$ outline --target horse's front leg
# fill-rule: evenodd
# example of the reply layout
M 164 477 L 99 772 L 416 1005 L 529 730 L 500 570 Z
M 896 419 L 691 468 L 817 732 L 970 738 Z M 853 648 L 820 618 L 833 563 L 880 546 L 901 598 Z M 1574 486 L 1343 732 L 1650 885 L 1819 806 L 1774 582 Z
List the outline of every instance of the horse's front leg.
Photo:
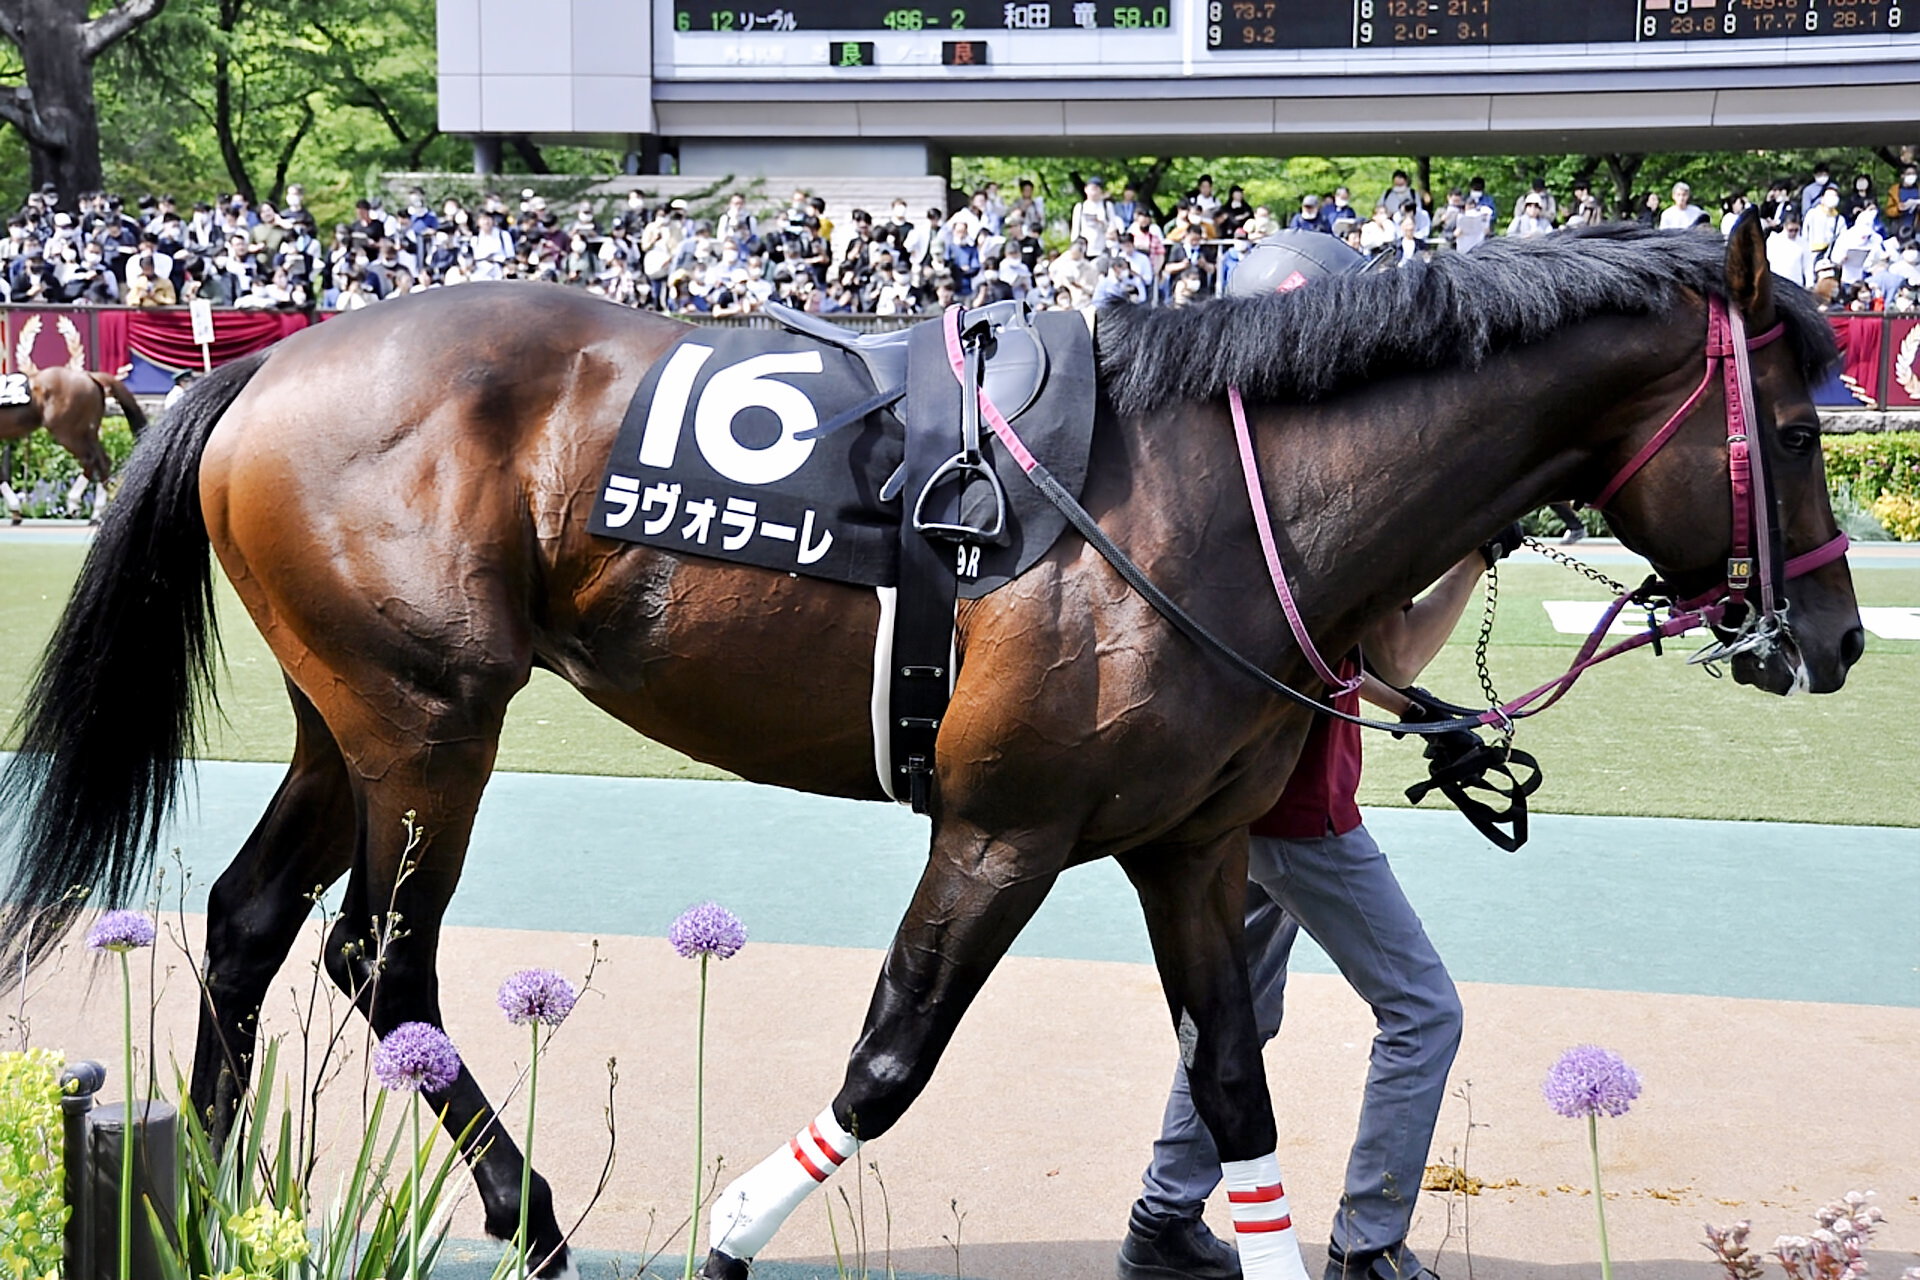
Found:
M 851 1055 L 843 1087 L 830 1106 L 767 1159 L 725 1187 L 714 1204 L 704 1280 L 745 1280 L 752 1260 L 799 1204 L 862 1144 L 889 1130 L 923 1090 L 971 1001 L 1050 890 L 1072 838 L 1062 833 L 1029 832 L 1009 838 L 993 837 L 968 823 L 937 819 L 930 860 L 885 961 L 860 1038 Z
M 1153 846 L 1131 851 L 1119 859 L 1138 892 L 1190 1085 L 1194 1107 L 1212 1135 L 1220 1158 L 1245 1280 L 1307 1280 L 1276 1156 L 1277 1131 L 1266 1081 L 1248 977 L 1244 937 L 1248 839 L 1242 827 L 1214 841 L 1201 845 Z

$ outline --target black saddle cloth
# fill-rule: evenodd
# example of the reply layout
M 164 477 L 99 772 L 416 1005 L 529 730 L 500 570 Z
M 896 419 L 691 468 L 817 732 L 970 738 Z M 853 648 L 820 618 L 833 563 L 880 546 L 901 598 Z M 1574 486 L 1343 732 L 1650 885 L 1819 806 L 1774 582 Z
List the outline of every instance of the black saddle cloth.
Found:
M 647 372 L 629 405 L 608 462 L 590 527 L 595 534 L 684 553 L 866 586 L 898 585 L 900 523 L 918 494 L 881 492 L 904 461 L 906 430 L 937 432 L 949 453 L 960 449 L 959 385 L 946 370 L 938 319 L 923 322 L 909 335 L 910 379 L 945 378 L 954 388 L 936 422 L 908 421 L 904 401 L 814 439 L 809 434 L 889 387 L 875 386 L 875 365 L 840 343 L 784 330 L 704 327 L 689 332 Z M 1078 313 L 1060 312 L 1033 317 L 1048 357 L 1047 379 L 1031 405 L 1012 423 L 1033 454 L 1076 496 L 1084 486 L 1094 412 L 1095 380 L 1090 332 Z M 1005 533 L 980 551 L 978 576 L 961 583 L 961 595 L 977 599 L 1018 576 L 1044 555 L 1066 526 L 1065 517 L 1027 481 L 1018 465 L 989 433 L 981 444 L 1008 497 Z M 971 516 L 985 498 L 985 484 L 976 484 L 957 508 Z

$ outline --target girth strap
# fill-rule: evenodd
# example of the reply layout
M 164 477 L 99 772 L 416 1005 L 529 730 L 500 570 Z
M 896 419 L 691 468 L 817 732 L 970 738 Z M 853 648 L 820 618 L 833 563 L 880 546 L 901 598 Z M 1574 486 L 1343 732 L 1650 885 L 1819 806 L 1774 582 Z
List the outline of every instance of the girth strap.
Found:
M 953 679 L 954 625 L 958 580 L 955 546 L 932 542 L 902 512 L 898 588 L 889 679 L 890 699 L 891 795 L 910 802 L 915 812 L 926 812 L 930 803 L 937 736 L 948 706 Z M 935 425 L 955 422 L 959 399 L 954 380 L 946 373 L 943 336 L 929 325 L 912 330 L 906 402 L 904 494 L 920 496 L 951 453 L 951 437 Z M 958 519 L 961 489 L 946 485 L 928 500 L 932 517 Z

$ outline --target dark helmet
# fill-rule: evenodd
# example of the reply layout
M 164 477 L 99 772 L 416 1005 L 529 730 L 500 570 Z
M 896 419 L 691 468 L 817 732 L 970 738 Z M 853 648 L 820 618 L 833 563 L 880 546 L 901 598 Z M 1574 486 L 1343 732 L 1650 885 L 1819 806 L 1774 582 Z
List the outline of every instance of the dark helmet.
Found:
M 1322 232 L 1303 230 L 1284 230 L 1256 242 L 1233 271 L 1225 288 L 1228 296 L 1251 296 L 1288 292 L 1319 279 L 1362 270 L 1369 261 L 1368 257 L 1335 237 Z

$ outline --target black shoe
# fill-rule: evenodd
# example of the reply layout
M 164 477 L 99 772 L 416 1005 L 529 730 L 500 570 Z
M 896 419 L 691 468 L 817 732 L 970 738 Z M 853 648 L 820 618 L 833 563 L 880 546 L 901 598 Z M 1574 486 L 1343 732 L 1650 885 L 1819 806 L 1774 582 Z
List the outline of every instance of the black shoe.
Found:
M 1324 1280 L 1438 1280 L 1437 1274 L 1422 1265 L 1416 1256 L 1403 1242 L 1385 1249 L 1371 1250 L 1347 1256 L 1336 1246 L 1329 1246 Z
M 1200 1217 L 1185 1218 L 1153 1213 L 1137 1201 L 1131 1212 L 1128 1233 L 1120 1248 L 1117 1269 L 1118 1280 L 1239 1280 L 1242 1274 L 1237 1252 L 1215 1236 Z

